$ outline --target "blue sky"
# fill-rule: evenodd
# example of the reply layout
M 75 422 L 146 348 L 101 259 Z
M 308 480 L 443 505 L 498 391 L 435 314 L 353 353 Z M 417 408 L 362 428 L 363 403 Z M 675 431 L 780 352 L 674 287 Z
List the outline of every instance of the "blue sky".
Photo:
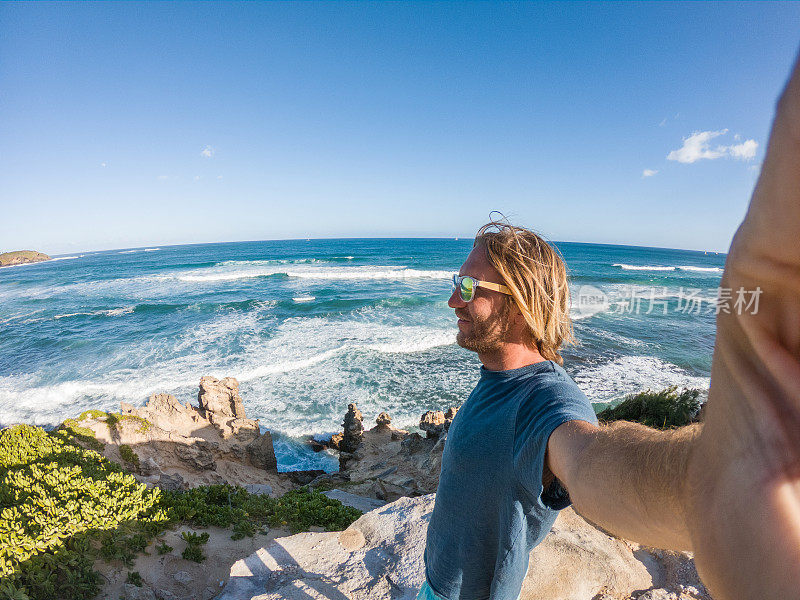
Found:
M 552 4 L 443 3 L 37 4 L 1 3 L 0 22 L 0 251 L 29 248 L 54 254 L 144 245 L 306 237 L 470 236 L 495 209 L 555 240 L 632 244 L 722 251 L 727 248 L 757 179 L 776 99 L 800 44 L 800 3 Z

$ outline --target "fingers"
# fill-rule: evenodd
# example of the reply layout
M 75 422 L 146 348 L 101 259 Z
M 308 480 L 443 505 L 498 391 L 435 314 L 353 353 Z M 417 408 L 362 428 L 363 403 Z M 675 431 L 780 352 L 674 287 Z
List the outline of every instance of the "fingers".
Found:
M 800 264 L 800 245 L 798 241 L 800 234 L 800 56 L 795 63 L 789 80 L 777 104 L 776 116 L 774 120 L 762 169 L 746 218 L 735 239 L 731 252 L 742 247 L 755 254 L 769 256 L 781 263 Z

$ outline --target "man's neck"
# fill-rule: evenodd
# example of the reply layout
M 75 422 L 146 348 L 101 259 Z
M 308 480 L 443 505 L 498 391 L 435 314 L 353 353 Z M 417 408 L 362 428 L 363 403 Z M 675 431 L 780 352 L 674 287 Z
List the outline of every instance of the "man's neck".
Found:
M 545 360 L 538 351 L 523 344 L 504 344 L 499 348 L 490 352 L 478 353 L 479 359 L 487 370 L 494 371 L 501 371 L 519 368 L 540 362 Z

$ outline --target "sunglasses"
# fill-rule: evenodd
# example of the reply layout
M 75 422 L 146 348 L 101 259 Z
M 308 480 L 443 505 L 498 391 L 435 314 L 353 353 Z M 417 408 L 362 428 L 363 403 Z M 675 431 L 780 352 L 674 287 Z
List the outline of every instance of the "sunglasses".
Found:
M 453 291 L 458 290 L 462 301 L 469 302 L 474 299 L 476 288 L 481 287 L 508 295 L 513 295 L 508 287 L 504 285 L 478 280 L 470 276 L 461 276 L 455 273 L 453 276 Z

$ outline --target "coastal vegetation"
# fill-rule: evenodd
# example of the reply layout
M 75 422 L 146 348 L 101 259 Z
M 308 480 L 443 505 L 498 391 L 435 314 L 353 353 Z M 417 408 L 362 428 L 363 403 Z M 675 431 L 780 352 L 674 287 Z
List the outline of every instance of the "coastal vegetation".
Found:
M 0 253 L 0 267 L 21 264 L 51 260 L 51 257 L 43 253 L 27 250 L 16 251 Z
M 684 389 L 679 391 L 677 386 L 672 386 L 659 391 L 650 390 L 627 396 L 618 405 L 602 410 L 597 416 L 600 421 L 605 422 L 620 420 L 637 422 L 656 429 L 668 429 L 687 425 L 698 420 L 701 407 L 700 390 L 696 389 Z
M 307 488 L 292 490 L 279 498 L 249 493 L 242 488 L 229 485 L 203 486 L 184 491 L 165 491 L 140 484 L 132 474 L 92 449 L 81 447 L 75 440 L 97 440 L 77 425 L 81 419 L 52 433 L 26 424 L 0 430 L 0 600 L 28 600 L 93 598 L 100 590 L 100 577 L 94 569 L 94 560 L 118 561 L 130 568 L 136 556 L 145 551 L 150 543 L 169 528 L 179 525 L 201 528 L 212 526 L 231 528 L 233 540 L 255 535 L 269 527 L 284 527 L 295 533 L 314 526 L 333 531 L 343 529 L 360 516 L 360 512 Z M 202 544 L 208 539 L 207 533 L 186 532 L 183 556 L 191 560 L 203 560 Z M 170 553 L 173 549 L 163 542 L 155 547 L 158 553 Z

